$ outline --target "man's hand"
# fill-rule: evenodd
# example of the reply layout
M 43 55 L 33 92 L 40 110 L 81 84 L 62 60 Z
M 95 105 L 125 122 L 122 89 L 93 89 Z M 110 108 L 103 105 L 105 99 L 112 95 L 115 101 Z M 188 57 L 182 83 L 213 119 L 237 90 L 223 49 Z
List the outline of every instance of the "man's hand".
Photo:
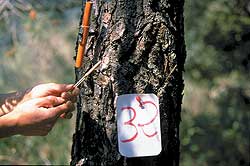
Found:
M 49 83 L 47 84 L 41 84 L 34 87 L 26 91 L 26 93 L 22 101 L 26 101 L 32 99 L 49 96 L 55 96 L 60 97 L 60 96 L 66 99 L 67 100 L 71 100 L 72 102 L 76 102 L 76 98 L 79 93 L 79 89 L 73 87 L 73 84 L 63 84 Z
M 20 91 L 13 93 L 8 94 L 4 94 L 0 96 L 0 116 L 2 116 L 11 112 L 14 108 L 23 103 L 32 99 L 33 99 L 50 96 L 54 96 L 61 97 L 68 101 L 75 103 L 77 99 L 77 95 L 79 94 L 79 89 L 73 87 L 73 84 L 63 84 L 49 83 L 47 84 L 41 84 L 34 87 L 26 90 L 24 91 Z M 64 114 L 60 117 L 65 118 L 69 118 L 73 115 L 69 113 L 70 114 Z
M 67 101 L 61 97 L 49 96 L 45 97 L 33 99 L 32 99 L 21 104 L 16 107 L 13 111 L 6 115 L 1 117 L 6 119 L 9 120 L 9 121 L 11 125 L 6 127 L 9 129 L 5 134 L 9 134 L 7 133 L 10 132 L 10 135 L 17 134 L 19 134 L 27 136 L 42 136 L 47 135 L 54 125 L 59 116 L 66 112 L 70 111 L 70 112 L 74 110 L 74 106 L 72 102 L 71 101 Z M 1 133 L 0 136 L 1 138 Z
M 79 93 L 79 89 L 74 87 L 71 85 L 50 83 L 48 84 L 42 84 L 34 87 L 22 93 L 20 93 L 24 95 L 17 95 L 17 97 L 13 94 L 20 94 L 19 92 L 8 95 L 4 95 L 6 99 L 2 98 L 2 104 L 3 110 L 8 110 L 1 116 L 0 114 L 0 138 L 17 134 L 26 135 L 46 135 L 51 130 L 55 123 L 58 117 L 67 118 L 71 118 L 74 107 L 74 102 L 76 102 L 77 96 Z
M 68 100 L 74 103 L 75 103 L 77 99 L 77 95 L 79 94 L 79 89 L 73 87 L 73 84 L 63 84 L 50 83 L 46 84 L 41 84 L 36 86 L 31 89 L 27 90 L 22 101 L 23 102 L 28 100 L 37 98 L 42 97 L 50 96 L 51 95 L 64 98 L 66 100 Z M 71 119 L 69 118 L 71 118 L 73 114 L 71 112 L 67 112 L 63 114 L 62 113 L 61 118 Z

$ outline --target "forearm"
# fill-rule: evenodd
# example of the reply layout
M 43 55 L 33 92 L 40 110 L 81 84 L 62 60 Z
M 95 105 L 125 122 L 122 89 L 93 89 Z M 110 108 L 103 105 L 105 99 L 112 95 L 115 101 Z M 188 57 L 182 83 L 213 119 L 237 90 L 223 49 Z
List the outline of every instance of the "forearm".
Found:
M 5 116 L 1 116 L 0 119 L 0 138 L 8 137 L 14 135 L 18 134 L 16 126 L 16 122 L 15 117 L 6 115 Z
M 16 96 L 16 92 L 12 93 L 6 94 L 0 94 L 0 117 L 12 111 L 13 109 L 15 104 L 13 103 L 14 101 L 14 97 Z
M 16 92 L 5 94 L 0 94 L 0 117 L 6 114 L 7 114 L 12 111 L 15 107 L 24 97 L 25 92 L 23 91 L 19 91 L 21 92 Z
M 5 100 L 10 97 L 15 95 L 17 93 L 15 92 L 11 93 L 3 94 L 0 94 L 0 105 L 4 104 Z

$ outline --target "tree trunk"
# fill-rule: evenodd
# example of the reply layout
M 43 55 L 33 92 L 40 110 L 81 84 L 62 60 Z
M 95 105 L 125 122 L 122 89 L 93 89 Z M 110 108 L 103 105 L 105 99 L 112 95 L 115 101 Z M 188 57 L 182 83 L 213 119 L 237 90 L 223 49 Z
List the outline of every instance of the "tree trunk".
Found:
M 77 106 L 77 112 L 76 129 L 73 139 L 71 165 L 112 165 L 116 166 L 135 165 L 154 166 L 159 165 L 178 166 L 180 153 L 179 128 L 181 107 L 184 84 L 182 76 L 186 54 L 184 41 L 183 10 L 184 0 L 96 0 L 94 3 L 91 26 L 93 30 L 90 34 L 82 68 L 76 70 L 76 79 L 78 80 L 82 75 L 85 72 L 98 61 L 102 60 L 101 67 L 91 74 L 82 85 L 80 95 Z M 116 123 L 116 97 L 123 94 L 130 94 L 133 93 L 153 93 L 158 96 L 160 105 L 160 112 L 162 143 L 162 151 L 158 156 L 127 158 L 118 153 L 118 141 Z

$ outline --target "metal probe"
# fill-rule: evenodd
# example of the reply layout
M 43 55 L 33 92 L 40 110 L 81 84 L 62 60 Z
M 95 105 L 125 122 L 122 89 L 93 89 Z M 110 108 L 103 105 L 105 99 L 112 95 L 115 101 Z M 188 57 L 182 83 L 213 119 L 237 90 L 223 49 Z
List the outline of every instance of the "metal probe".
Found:
M 98 62 L 90 69 L 82 76 L 82 78 L 77 81 L 73 86 L 73 88 L 77 87 L 85 80 L 87 76 L 91 74 L 101 63 L 102 61 L 101 60 Z

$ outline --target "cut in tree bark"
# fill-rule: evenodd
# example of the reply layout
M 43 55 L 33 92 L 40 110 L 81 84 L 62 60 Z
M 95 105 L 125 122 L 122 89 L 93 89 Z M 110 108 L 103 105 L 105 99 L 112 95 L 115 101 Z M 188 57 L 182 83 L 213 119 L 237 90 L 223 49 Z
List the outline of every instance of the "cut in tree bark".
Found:
M 178 166 L 180 153 L 179 129 L 181 106 L 184 86 L 183 79 L 184 63 L 186 55 L 184 41 L 183 10 L 184 0 L 95 0 L 93 6 L 94 6 L 91 26 L 93 31 L 90 34 L 82 68 L 76 70 L 76 78 L 77 80 L 92 66 L 100 60 L 102 60 L 102 64 L 82 85 L 77 107 L 76 131 L 73 137 L 72 154 L 72 158 L 71 165 L 112 165 L 116 166 L 135 165 L 154 166 L 159 165 Z M 145 157 L 127 158 L 120 155 L 118 151 L 118 141 L 116 123 L 116 97 L 123 94 L 130 94 L 133 93 L 154 93 L 159 97 L 162 141 L 162 152 L 157 156 Z M 76 45 L 78 47 L 78 39 Z

